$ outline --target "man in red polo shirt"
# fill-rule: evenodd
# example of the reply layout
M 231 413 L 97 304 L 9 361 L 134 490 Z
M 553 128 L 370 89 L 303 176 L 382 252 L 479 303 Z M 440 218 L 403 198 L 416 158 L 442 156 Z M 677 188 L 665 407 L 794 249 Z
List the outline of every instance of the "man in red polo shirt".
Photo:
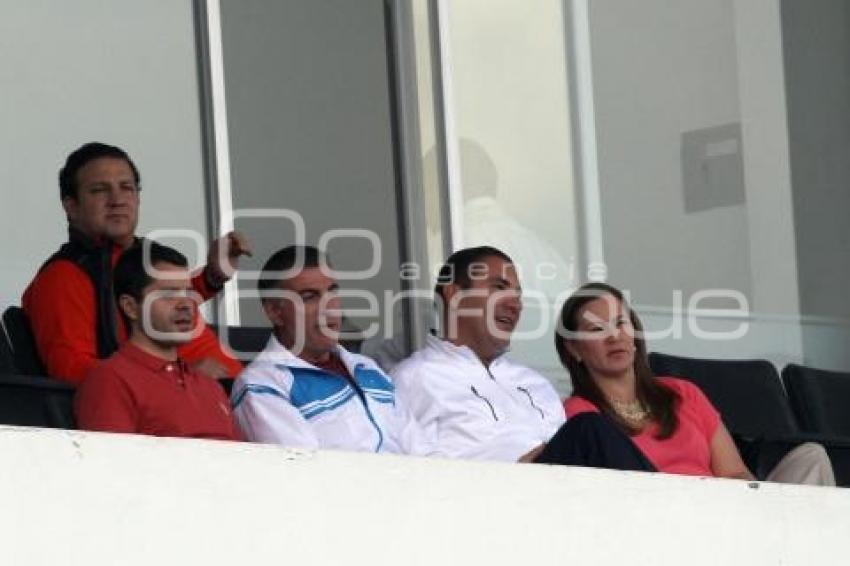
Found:
M 60 198 L 69 222 L 69 240 L 41 268 L 22 296 L 22 305 L 31 325 L 39 354 L 50 376 L 78 384 L 98 360 L 108 358 L 127 337 L 126 329 L 120 324 L 112 301 L 111 282 L 112 269 L 121 252 L 141 242 L 135 235 L 140 201 L 140 176 L 134 163 L 121 148 L 100 143 L 88 143 L 71 153 L 59 174 Z M 211 245 L 207 266 L 192 279 L 193 287 L 204 300 L 216 294 L 235 269 L 240 255 L 250 253 L 248 245 L 238 233 L 231 233 Z M 223 349 L 214 334 L 207 327 L 191 342 L 180 346 L 181 357 L 197 369 L 213 377 L 235 376 L 241 369 L 241 364 Z
M 240 438 L 226 395 L 219 383 L 191 369 L 178 355 L 179 347 L 191 340 L 196 324 L 196 307 L 185 257 L 175 250 L 152 241 L 146 241 L 122 254 L 114 269 L 114 293 L 120 314 L 129 329 L 129 338 L 116 353 L 90 370 L 77 391 L 74 408 L 80 429 L 166 436 L 236 440 Z

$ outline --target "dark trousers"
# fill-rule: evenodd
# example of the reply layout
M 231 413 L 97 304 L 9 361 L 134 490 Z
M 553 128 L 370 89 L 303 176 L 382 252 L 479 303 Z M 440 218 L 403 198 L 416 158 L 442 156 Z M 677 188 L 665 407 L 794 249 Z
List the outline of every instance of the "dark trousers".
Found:
M 535 461 L 538 463 L 570 465 L 623 470 L 648 471 L 658 471 L 628 436 L 609 418 L 601 414 L 588 412 L 579 414 L 569 419 L 555 434 Z

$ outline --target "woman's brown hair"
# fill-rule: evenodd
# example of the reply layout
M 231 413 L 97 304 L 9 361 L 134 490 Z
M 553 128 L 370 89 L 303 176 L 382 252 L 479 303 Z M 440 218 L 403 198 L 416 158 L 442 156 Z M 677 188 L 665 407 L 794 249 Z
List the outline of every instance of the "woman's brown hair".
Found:
M 615 287 L 602 283 L 595 282 L 584 285 L 571 295 L 563 305 L 555 333 L 555 346 L 562 363 L 569 373 L 573 387 L 573 394 L 581 397 L 594 404 L 599 410 L 617 423 L 623 430 L 632 435 L 640 432 L 637 428 L 630 424 L 617 413 L 592 377 L 586 366 L 567 351 L 566 341 L 571 340 L 579 329 L 579 314 L 586 305 L 595 300 L 609 295 L 617 299 L 628 312 L 631 323 L 634 329 L 634 343 L 636 348 L 633 367 L 636 379 L 636 397 L 649 412 L 650 416 L 658 425 L 659 429 L 656 437 L 661 440 L 671 438 L 678 426 L 676 409 L 680 399 L 677 393 L 658 382 L 649 366 L 642 325 L 637 315 L 628 305 L 622 292 Z

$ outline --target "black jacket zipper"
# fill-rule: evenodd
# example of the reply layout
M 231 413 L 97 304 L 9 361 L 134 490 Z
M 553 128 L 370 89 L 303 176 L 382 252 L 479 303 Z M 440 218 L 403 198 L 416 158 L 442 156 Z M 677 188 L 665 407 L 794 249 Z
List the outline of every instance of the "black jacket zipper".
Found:
M 527 396 L 532 407 L 538 411 L 541 415 L 541 419 L 545 419 L 545 415 L 542 409 L 537 406 L 534 401 L 529 391 L 525 388 L 521 387 L 517 387 L 517 390 L 521 391 Z
M 475 387 L 476 386 L 471 386 L 471 390 L 473 394 L 484 401 L 488 406 L 490 410 L 495 421 L 499 420 L 497 416 L 493 406 L 489 400 L 480 394 Z

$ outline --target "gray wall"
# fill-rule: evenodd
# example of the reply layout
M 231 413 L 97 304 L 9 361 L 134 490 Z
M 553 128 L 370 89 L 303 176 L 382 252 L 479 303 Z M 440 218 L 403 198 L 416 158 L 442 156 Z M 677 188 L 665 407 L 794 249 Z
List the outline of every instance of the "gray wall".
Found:
M 847 291 L 850 272 L 850 137 L 850 5 L 844 0 L 810 0 L 803 2 L 785 0 L 782 4 L 784 49 L 788 95 L 789 129 L 800 288 L 801 314 L 850 318 L 850 295 Z
M 843 0 L 811 0 L 804 2 L 782 1 L 783 43 L 787 86 L 789 135 L 799 276 L 800 311 L 804 318 L 825 317 L 836 320 L 834 324 L 804 326 L 803 336 L 804 352 L 808 363 L 827 367 L 850 369 L 850 353 L 846 352 L 849 339 L 850 297 L 847 284 L 850 277 L 850 130 L 850 4 Z M 842 352 L 844 361 L 837 359 Z
M 590 3 L 591 41 L 605 257 L 612 283 L 633 291 L 636 302 L 667 307 L 672 306 L 672 289 L 682 289 L 686 297 L 701 288 L 732 288 L 751 296 L 751 285 L 746 204 L 737 203 L 693 212 L 685 211 L 682 165 L 682 133 L 740 121 L 734 12 L 732 0 L 707 1 L 703 0 L 621 2 L 617 0 L 595 0 Z
M 248 0 L 222 2 L 223 45 L 231 155 L 234 208 L 289 208 L 301 214 L 306 222 L 307 242 L 315 244 L 324 231 L 335 228 L 363 228 L 375 231 L 380 237 L 383 252 L 380 274 L 367 281 L 340 282 L 344 289 L 369 289 L 382 298 L 384 290 L 399 290 L 398 226 L 383 5 L 382 0 Z M 237 222 L 237 226 L 253 240 L 257 254 L 245 265 L 258 270 L 272 252 L 293 242 L 294 234 L 288 221 L 267 219 Z M 371 247 L 362 240 L 337 241 L 329 250 L 336 268 L 346 270 L 366 268 Z M 242 324 L 266 323 L 255 298 L 240 301 Z M 239 291 L 255 289 L 254 281 L 242 280 Z M 365 306 L 360 300 L 354 306 Z

